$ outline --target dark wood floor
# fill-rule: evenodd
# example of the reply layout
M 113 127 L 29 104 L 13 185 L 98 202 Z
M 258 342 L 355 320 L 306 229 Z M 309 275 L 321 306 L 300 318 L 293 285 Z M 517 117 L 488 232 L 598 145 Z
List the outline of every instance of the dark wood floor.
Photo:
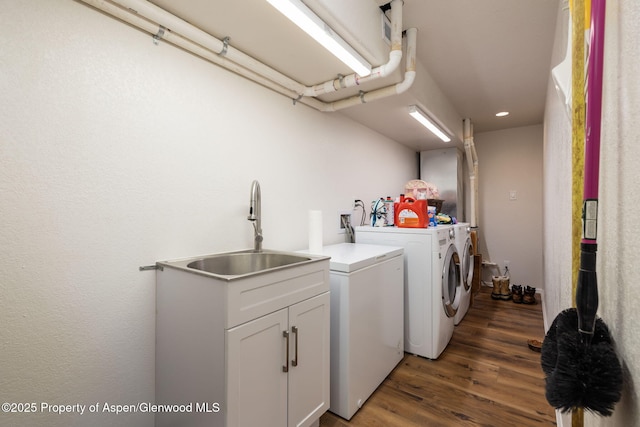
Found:
M 400 363 L 349 422 L 329 412 L 320 418 L 320 427 L 372 426 L 389 427 L 422 426 L 478 426 L 503 427 L 555 426 L 555 412 L 545 399 L 544 375 L 540 366 L 540 354 L 529 349 L 527 339 L 543 340 L 544 330 L 540 303 L 533 305 L 516 304 L 511 301 L 497 301 L 490 298 L 491 288 L 484 287 L 474 297 L 474 303 L 460 325 L 456 326 L 451 342 L 439 358 L 435 361 L 407 354 Z

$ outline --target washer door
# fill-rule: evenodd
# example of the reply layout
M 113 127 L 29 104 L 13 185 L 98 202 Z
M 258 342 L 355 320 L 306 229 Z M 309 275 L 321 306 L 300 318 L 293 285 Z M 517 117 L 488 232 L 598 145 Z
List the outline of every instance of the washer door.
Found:
M 463 282 L 464 290 L 467 291 L 471 288 L 474 273 L 473 264 L 473 247 L 470 238 L 467 238 L 465 242 L 462 254 L 462 273 L 461 271 Z
M 459 298 L 457 298 L 457 294 L 458 288 L 461 282 L 461 268 L 459 255 L 454 245 L 450 244 L 446 253 L 443 264 L 442 281 L 442 301 L 445 312 L 448 317 L 454 317 L 458 309 L 459 303 Z

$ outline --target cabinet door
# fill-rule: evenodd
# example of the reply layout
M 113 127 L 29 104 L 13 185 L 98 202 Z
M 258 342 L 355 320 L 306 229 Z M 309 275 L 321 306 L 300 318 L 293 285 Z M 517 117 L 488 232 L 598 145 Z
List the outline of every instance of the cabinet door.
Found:
M 290 363 L 288 397 L 289 395 L 288 427 L 307 427 L 317 420 L 329 408 L 330 348 L 330 302 L 329 291 L 316 297 L 301 302 L 289 307 L 289 323 L 291 334 L 291 341 L 289 349 Z
M 287 309 L 281 310 L 246 323 L 226 331 L 227 351 L 226 357 L 227 371 L 227 426 L 239 427 L 272 426 L 287 426 L 287 373 L 282 369 L 287 363 L 287 340 L 282 333 L 288 330 L 288 318 Z

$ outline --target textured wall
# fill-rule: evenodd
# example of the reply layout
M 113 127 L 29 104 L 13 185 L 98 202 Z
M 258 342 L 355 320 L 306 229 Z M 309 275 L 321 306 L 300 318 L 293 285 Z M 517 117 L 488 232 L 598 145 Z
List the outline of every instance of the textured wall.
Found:
M 611 420 L 589 419 L 584 424 L 588 426 L 623 426 L 640 425 L 640 405 L 637 379 L 640 378 L 640 335 L 637 328 L 640 323 L 640 314 L 638 308 L 638 286 L 640 279 L 637 251 L 640 226 L 638 213 L 640 209 L 640 146 L 638 142 L 640 138 L 640 82 L 638 78 L 640 67 L 640 27 L 640 3 L 634 0 L 624 0 L 617 2 L 609 1 L 607 7 L 604 79 L 603 119 L 601 157 L 600 199 L 598 239 L 599 247 L 598 280 L 600 295 L 600 314 L 610 328 L 625 370 L 626 378 L 623 399 L 618 405 Z
M 542 271 L 542 126 L 538 125 L 477 134 L 474 138 L 478 159 L 480 249 L 483 259 L 497 263 L 504 274 L 505 261 L 509 261 L 511 283 L 543 288 Z M 485 269 L 484 280 L 490 281 L 490 269 Z M 516 191 L 516 200 L 510 200 L 510 191 Z
M 638 211 L 640 207 L 640 195 L 637 190 L 640 186 L 640 147 L 637 142 L 640 137 L 640 86 L 638 82 L 638 71 L 640 67 L 640 50 L 637 43 L 640 33 L 637 23 L 640 18 L 640 3 L 634 0 L 609 1 L 607 5 L 604 77 L 603 121 L 600 172 L 598 238 L 598 260 L 599 314 L 610 328 L 626 375 L 623 397 L 611 418 L 598 418 L 586 413 L 585 426 L 640 426 L 640 405 L 636 378 L 640 378 L 640 336 L 637 332 L 639 317 L 637 303 L 637 285 L 640 281 L 640 273 L 637 267 L 637 238 L 640 234 Z M 562 117 L 558 98 L 550 85 L 545 118 L 545 295 L 547 317 L 550 323 L 561 309 L 571 306 L 570 224 L 570 170 L 570 122 Z M 563 54 L 565 30 L 556 33 L 556 60 Z M 564 425 L 570 425 L 566 416 Z
M 0 216 L 0 401 L 70 404 L 153 402 L 154 394 L 155 273 L 138 271 L 138 267 L 160 260 L 251 247 L 253 230 L 247 219 L 250 182 L 258 178 L 262 185 L 264 245 L 268 248 L 290 250 L 307 247 L 307 210 L 324 210 L 324 243 L 335 243 L 344 239 L 338 232 L 338 210 L 350 208 L 354 197 L 369 201 L 375 197 L 398 193 L 406 181 L 417 176 L 415 153 L 337 114 L 323 114 L 291 101 L 164 43 L 155 47 L 150 37 L 74 0 L 12 0 L 2 1 L 0 49 Z M 0 414 L 0 425 L 59 426 L 152 426 L 153 416 L 142 414 L 55 415 L 41 412 L 33 415 Z
M 543 193 L 543 226 L 544 230 L 543 251 L 545 294 L 545 313 L 549 324 L 561 310 L 571 305 L 572 274 L 571 245 L 571 232 L 572 210 L 571 206 L 572 188 L 572 176 L 571 129 L 570 112 L 566 110 L 563 99 L 557 92 L 550 75 L 545 112 L 543 162 L 544 166 Z M 567 21 L 569 14 L 569 10 L 559 11 L 552 61 L 553 67 L 565 58 L 567 42 Z

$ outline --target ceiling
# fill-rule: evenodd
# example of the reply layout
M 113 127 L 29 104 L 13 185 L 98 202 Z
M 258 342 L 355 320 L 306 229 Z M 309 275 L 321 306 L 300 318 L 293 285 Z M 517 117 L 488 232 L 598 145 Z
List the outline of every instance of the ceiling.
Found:
M 406 114 L 407 105 L 418 104 L 432 112 L 455 134 L 453 144 L 462 145 L 461 118 L 471 118 L 475 133 L 542 123 L 559 0 L 404 0 L 402 13 L 403 29 L 414 27 L 418 29 L 417 54 L 418 67 L 416 81 L 410 90 L 403 94 L 348 108 L 336 114 L 344 114 L 370 128 L 417 150 L 440 148 L 444 144 L 424 130 Z M 220 39 L 229 36 L 231 45 L 306 85 L 317 84 L 352 72 L 334 58 L 280 14 L 264 0 L 150 0 L 154 3 Z M 347 95 L 395 83 L 404 77 L 399 73 L 366 86 L 343 91 Z M 348 0 L 347 5 L 364 2 L 383 4 L 386 0 Z M 427 86 L 435 84 L 441 92 L 426 89 L 419 79 L 428 77 Z M 306 4 L 324 18 L 313 5 L 323 0 L 305 0 Z M 510 111 L 509 116 L 499 118 L 494 115 L 500 111 Z M 443 103 L 450 108 L 441 114 Z M 372 57 L 368 51 L 362 55 Z

